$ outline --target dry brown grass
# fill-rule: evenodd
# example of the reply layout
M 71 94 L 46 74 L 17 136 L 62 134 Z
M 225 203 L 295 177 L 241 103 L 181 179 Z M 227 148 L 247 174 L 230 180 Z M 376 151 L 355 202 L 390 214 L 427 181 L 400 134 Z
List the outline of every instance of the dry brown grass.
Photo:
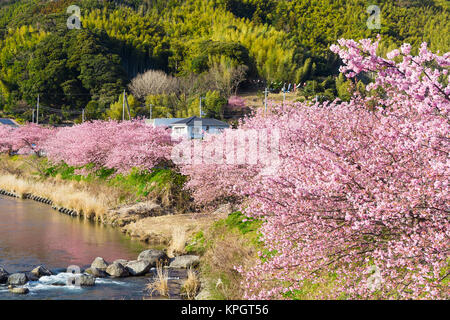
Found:
M 186 230 L 182 227 L 181 226 L 177 226 L 173 228 L 171 240 L 169 247 L 167 251 L 170 258 L 171 257 L 172 257 L 186 253 L 185 251 L 185 247 L 187 242 L 187 234 Z
M 115 203 L 114 194 L 109 189 L 106 193 L 104 190 L 93 190 L 96 188 L 100 188 L 100 186 L 87 186 L 82 183 L 73 181 L 67 182 L 54 179 L 50 179 L 43 181 L 30 178 L 23 178 L 10 174 L 2 174 L 0 177 L 0 188 L 13 192 L 22 197 L 27 194 L 30 194 L 52 200 L 54 205 L 67 208 L 78 212 L 88 218 L 100 218 L 106 213 L 107 209 Z
M 31 192 L 31 188 L 29 183 L 26 181 L 22 179 L 18 178 L 13 175 L 7 174 L 9 175 L 1 175 L 0 178 L 0 188 L 8 191 L 13 192 L 22 197 L 26 194 Z
M 150 293 L 150 296 L 152 296 L 154 292 L 159 292 L 157 293 L 161 296 L 169 297 L 168 274 L 168 269 L 164 268 L 163 267 L 160 261 L 158 261 L 157 264 L 156 269 L 157 273 L 152 282 L 151 282 L 147 285 L 147 289 Z
M 194 299 L 198 292 L 200 288 L 200 281 L 196 272 L 191 268 L 189 268 L 187 274 L 187 279 L 184 283 L 182 289 L 182 290 L 188 299 Z
M 33 156 L 13 157 L 9 157 L 5 155 L 0 155 L 0 188 L 17 194 L 22 197 L 26 194 L 31 194 L 35 196 L 43 197 L 51 200 L 54 205 L 76 211 L 81 215 L 87 218 L 101 220 L 104 216 L 109 208 L 116 206 L 122 193 L 117 188 L 109 186 L 99 180 L 94 183 L 88 183 L 84 181 L 71 181 L 62 179 L 60 176 L 42 178 L 45 165 L 45 159 Z
M 218 215 L 204 214 L 196 214 L 186 214 L 168 215 L 153 217 L 147 217 L 126 225 L 122 229 L 122 231 L 132 237 L 143 239 L 147 242 L 153 244 L 160 244 L 169 245 L 173 236 L 174 227 L 184 228 L 187 238 L 188 239 L 201 230 L 204 230 L 211 226 L 216 220 L 226 217 L 226 213 L 216 214 Z

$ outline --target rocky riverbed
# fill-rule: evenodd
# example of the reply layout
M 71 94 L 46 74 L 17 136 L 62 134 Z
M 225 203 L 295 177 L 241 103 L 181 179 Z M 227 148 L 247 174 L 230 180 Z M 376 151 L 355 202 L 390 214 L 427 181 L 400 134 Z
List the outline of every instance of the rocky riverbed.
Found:
M 92 261 L 91 265 L 84 268 L 77 266 L 70 266 L 65 270 L 52 270 L 44 266 L 36 266 L 33 270 L 13 273 L 11 274 L 4 268 L 0 266 L 0 287 L 7 288 L 10 293 L 14 295 L 26 295 L 42 288 L 44 285 L 48 287 L 56 286 L 68 288 L 79 289 L 96 286 L 97 283 L 110 283 L 117 284 L 121 279 L 130 278 L 145 278 L 148 282 L 152 281 L 156 274 L 156 268 L 158 265 L 169 270 L 168 276 L 169 286 L 172 292 L 172 296 L 182 298 L 180 290 L 186 276 L 186 270 L 189 268 L 196 268 L 199 264 L 199 257 L 192 255 L 185 255 L 169 258 L 163 250 L 149 249 L 140 253 L 136 259 L 128 261 L 124 259 L 120 259 L 110 262 L 106 261 L 101 257 L 97 257 Z

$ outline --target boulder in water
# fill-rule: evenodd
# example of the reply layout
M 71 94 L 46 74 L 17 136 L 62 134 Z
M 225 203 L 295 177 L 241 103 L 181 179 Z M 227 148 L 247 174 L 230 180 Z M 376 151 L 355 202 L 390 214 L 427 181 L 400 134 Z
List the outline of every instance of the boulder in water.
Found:
M 94 267 L 90 267 L 85 270 L 85 272 L 95 277 L 102 278 L 107 277 L 108 274 L 103 270 Z
M 95 277 L 91 275 L 88 275 L 84 274 L 79 276 L 80 277 L 79 282 L 80 286 L 94 286 L 95 284 Z
M 103 258 L 99 257 L 95 258 L 91 265 L 91 268 L 96 268 L 105 271 L 108 266 L 108 264 Z
M 137 260 L 144 260 L 149 262 L 150 263 L 150 267 L 155 267 L 158 261 L 162 263 L 169 259 L 164 251 L 154 249 L 150 249 L 144 251 L 140 253 Z
M 9 287 L 9 291 L 12 293 L 17 294 L 25 294 L 29 293 L 29 289 L 28 288 L 18 287 Z
M 118 259 L 114 261 L 113 264 L 115 263 L 119 263 L 123 265 L 123 266 L 127 266 L 125 265 L 129 262 L 127 260 L 123 259 Z
M 127 269 L 132 276 L 139 276 L 144 275 L 149 271 L 151 267 L 151 263 L 147 260 L 132 260 L 134 261 L 129 261 L 126 266 Z
M 38 281 L 39 279 L 39 277 L 30 272 L 25 272 L 25 274 L 27 277 L 28 281 Z
M 25 273 L 14 273 L 16 274 L 11 274 L 8 278 L 7 283 L 10 285 L 16 286 L 17 285 L 23 285 L 27 283 L 28 281 L 28 279 Z
M 52 275 L 53 273 L 49 270 L 43 266 L 39 266 L 37 267 L 30 272 L 37 277 L 48 276 Z
M 200 260 L 199 256 L 193 255 L 184 255 L 182 256 L 178 256 L 173 259 L 169 266 L 171 268 L 182 268 L 187 269 L 191 267 L 197 267 L 200 262 Z
M 5 283 L 7 282 L 9 274 L 4 268 L 0 266 L 0 284 Z
M 120 263 L 116 262 L 108 266 L 107 270 L 106 268 L 106 273 L 110 275 L 112 277 L 116 277 L 116 278 L 129 276 L 129 271 Z

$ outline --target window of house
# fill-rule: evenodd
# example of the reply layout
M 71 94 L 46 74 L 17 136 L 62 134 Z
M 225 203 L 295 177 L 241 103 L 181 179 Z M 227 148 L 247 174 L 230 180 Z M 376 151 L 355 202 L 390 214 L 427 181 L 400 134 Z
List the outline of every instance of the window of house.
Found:
M 184 131 L 184 127 L 174 127 L 174 130 L 175 134 L 182 134 Z

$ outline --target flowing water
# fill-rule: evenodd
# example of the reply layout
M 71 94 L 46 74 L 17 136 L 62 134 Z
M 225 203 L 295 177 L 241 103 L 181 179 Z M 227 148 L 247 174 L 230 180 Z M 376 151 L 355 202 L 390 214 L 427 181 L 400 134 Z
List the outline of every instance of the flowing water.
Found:
M 118 230 L 107 226 L 98 224 L 82 219 L 74 218 L 57 212 L 49 206 L 30 200 L 20 200 L 0 195 L 0 264 L 10 273 L 28 271 L 39 265 L 43 265 L 52 270 L 60 272 L 72 265 L 76 265 L 83 269 L 89 265 L 95 257 L 100 256 L 109 262 L 119 259 L 134 260 L 141 251 L 147 248 L 142 242 L 130 239 Z M 0 285 L 0 299 L 142 299 L 145 294 L 144 289 L 149 280 L 149 277 L 139 277 L 115 279 L 97 279 L 95 287 L 88 287 L 80 288 L 54 284 L 64 284 L 67 274 L 61 273 L 54 276 L 41 278 L 37 281 L 31 281 L 26 286 L 31 290 L 28 295 L 14 295 L 8 291 L 6 285 Z

